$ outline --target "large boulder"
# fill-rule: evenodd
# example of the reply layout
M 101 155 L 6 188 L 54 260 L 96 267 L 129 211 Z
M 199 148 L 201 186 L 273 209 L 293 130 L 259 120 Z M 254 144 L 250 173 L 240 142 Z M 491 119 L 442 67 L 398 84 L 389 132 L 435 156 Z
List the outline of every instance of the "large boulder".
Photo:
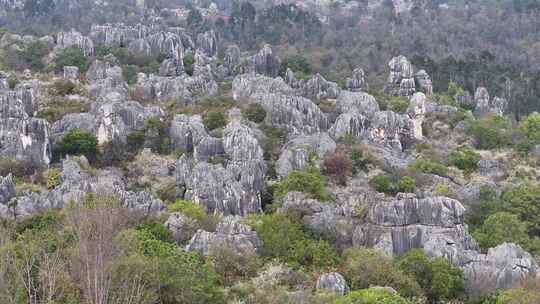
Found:
M 490 114 L 501 116 L 505 113 L 508 107 L 508 102 L 506 99 L 498 97 L 491 99 L 487 89 L 484 87 L 478 87 L 475 93 L 474 98 L 474 105 L 475 103 L 474 111 L 475 115 L 481 117 Z
M 76 47 L 82 50 L 83 54 L 86 56 L 92 56 L 94 53 L 94 42 L 90 38 L 85 36 L 73 29 L 71 31 L 65 32 L 59 32 L 56 37 L 56 49 L 63 49 L 72 47 Z
M 280 58 L 274 54 L 270 45 L 266 44 L 258 53 L 252 56 L 248 57 L 245 64 L 241 69 L 246 73 L 254 73 L 263 75 L 271 77 L 277 77 L 279 73 L 281 62 Z
M 317 280 L 316 285 L 316 291 L 321 292 L 332 293 L 341 296 L 345 295 L 349 290 L 349 288 L 344 277 L 340 274 L 335 272 L 325 273 L 321 274 Z
M 5 177 L 0 177 L 0 204 L 4 205 L 8 202 L 9 202 L 11 198 L 15 197 L 16 193 L 15 192 L 15 187 L 11 173 Z
M 263 94 L 278 93 L 290 95 L 294 94 L 294 90 L 290 87 L 280 78 L 272 78 L 261 75 L 251 73 L 249 74 L 244 74 L 236 76 L 233 81 L 232 88 L 233 98 L 238 101 L 246 100 L 257 94 Z
M 346 79 L 345 86 L 346 89 L 353 92 L 364 91 L 368 89 L 368 84 L 365 78 L 365 74 L 363 69 L 361 68 L 357 68 L 353 70 L 353 72 L 352 77 Z
M 276 170 L 279 176 L 285 177 L 292 171 L 305 169 L 310 163 L 312 157 L 314 154 L 319 162 L 327 155 L 334 152 L 336 148 L 336 144 L 334 140 L 329 137 L 327 133 L 318 133 L 316 134 L 296 137 L 290 141 L 284 146 L 279 158 L 276 163 Z
M 371 117 L 377 112 L 379 112 L 379 106 L 377 102 L 373 96 L 369 94 L 362 92 L 357 92 L 341 91 L 341 92 L 337 99 L 336 104 L 338 109 L 340 113 L 353 113 L 351 112 L 359 113 L 367 117 Z
M 209 136 L 202 121 L 201 115 L 189 116 L 184 114 L 180 114 L 175 116 L 171 123 L 170 132 L 171 143 L 175 150 L 178 150 L 190 153 L 194 151 L 195 146 L 199 144 L 203 138 Z
M 415 139 L 420 140 L 423 138 L 423 134 L 422 127 L 423 123 L 426 113 L 426 97 L 424 93 L 419 93 L 414 94 L 411 99 L 409 106 L 407 110 L 407 113 L 412 122 L 413 131 L 413 135 Z
M 215 232 L 209 232 L 202 230 L 198 230 L 197 232 L 192 238 L 186 248 L 189 251 L 198 251 L 205 255 L 210 254 L 213 248 L 217 248 L 220 246 L 228 246 L 235 250 L 238 253 L 243 255 L 250 254 L 255 254 L 262 244 L 255 231 L 246 225 L 241 223 L 241 218 L 232 216 L 225 217 L 218 225 Z
M 415 75 L 415 81 L 419 90 L 429 96 L 433 94 L 433 87 L 431 78 L 428 73 L 424 70 L 419 70 Z
M 175 241 L 179 243 L 183 243 L 191 239 L 195 233 L 197 229 L 196 228 L 197 224 L 194 220 L 181 213 L 175 212 L 170 215 L 164 225 L 172 232 L 172 236 Z
M 391 95 L 409 97 L 416 91 L 416 86 L 414 76 L 414 68 L 410 61 L 404 56 L 400 54 L 400 56 L 395 57 L 389 62 L 390 72 L 388 79 L 388 83 L 384 90 Z

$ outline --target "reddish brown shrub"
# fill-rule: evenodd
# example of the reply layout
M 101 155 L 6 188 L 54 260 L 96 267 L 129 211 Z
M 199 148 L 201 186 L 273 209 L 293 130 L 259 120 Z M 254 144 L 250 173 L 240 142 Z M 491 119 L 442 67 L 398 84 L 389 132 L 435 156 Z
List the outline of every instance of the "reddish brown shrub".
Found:
M 348 178 L 351 174 L 352 168 L 352 164 L 344 151 L 340 149 L 333 153 L 326 156 L 323 163 L 324 169 L 325 174 L 332 178 L 333 181 L 337 184 L 345 186 Z

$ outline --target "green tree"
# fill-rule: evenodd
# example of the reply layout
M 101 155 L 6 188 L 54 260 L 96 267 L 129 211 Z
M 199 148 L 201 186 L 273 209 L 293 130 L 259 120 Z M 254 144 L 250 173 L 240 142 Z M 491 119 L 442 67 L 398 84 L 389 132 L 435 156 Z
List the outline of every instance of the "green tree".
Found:
M 531 114 L 524 120 L 524 121 L 521 127 L 523 131 L 527 137 L 531 142 L 536 143 L 540 142 L 540 113 L 536 112 L 535 112 Z
M 318 169 L 312 166 L 303 171 L 293 171 L 283 180 L 275 185 L 274 197 L 279 200 L 282 200 L 289 192 L 296 191 L 303 192 L 312 198 L 324 201 L 330 200 L 330 196 L 325 189 L 325 182 L 324 178 Z
M 97 138 L 91 133 L 87 131 L 80 129 L 72 129 L 66 133 L 62 139 L 59 144 L 58 151 L 61 156 L 70 155 L 84 155 L 90 159 L 95 159 L 97 151 Z
M 222 111 L 211 111 L 207 113 L 206 113 L 203 118 L 203 122 L 207 129 L 210 130 L 214 130 L 216 129 L 225 127 L 227 123 L 227 119 Z
M 260 104 L 256 103 L 251 103 L 243 110 L 243 114 L 247 119 L 256 123 L 262 123 L 266 117 L 267 114 L 266 111 Z
M 387 290 L 380 288 L 373 288 L 367 289 L 354 291 L 350 293 L 346 296 L 337 300 L 335 303 L 338 304 L 411 304 L 413 303 L 397 294 L 393 294 Z
M 540 236 L 540 185 L 520 185 L 504 193 L 503 198 L 503 208 L 504 210 L 517 215 L 521 220 L 526 222 L 528 226 L 528 231 L 530 236 Z
M 409 297 L 412 296 L 420 296 L 422 291 L 419 285 L 412 276 L 406 274 L 396 266 L 391 258 L 387 256 L 384 252 L 373 249 L 352 248 L 344 251 L 343 256 L 343 263 L 341 268 L 344 269 L 344 275 L 350 284 L 352 290 L 369 288 L 371 286 L 387 286 L 396 289 L 401 295 Z
M 430 261 L 421 249 L 410 251 L 398 260 L 398 266 L 403 272 L 414 277 L 424 291 L 430 302 L 437 303 L 442 300 L 448 300 L 457 298 L 463 295 L 464 291 L 464 281 L 462 271 L 458 268 L 453 266 L 446 260 L 442 258 L 436 258 Z
M 449 158 L 451 164 L 462 170 L 467 174 L 470 174 L 478 168 L 478 163 L 481 158 L 480 154 L 471 149 L 466 148 L 451 152 Z
M 57 72 L 61 72 L 64 66 L 74 66 L 78 67 L 80 72 L 83 73 L 87 71 L 89 67 L 89 62 L 88 58 L 84 56 L 82 50 L 76 47 L 71 47 L 65 49 L 59 53 L 55 59 L 55 68 Z
M 522 245 L 526 245 L 530 241 L 527 232 L 527 224 L 520 220 L 517 215 L 506 212 L 498 212 L 489 216 L 485 221 L 482 226 L 473 233 L 473 235 L 480 245 L 484 250 L 501 244 L 505 242 L 513 242 Z
M 20 57 L 23 61 L 27 67 L 35 71 L 40 71 L 44 70 L 45 66 L 43 62 L 43 57 L 47 55 L 49 51 L 48 47 L 46 43 L 40 41 L 36 41 L 31 43 L 24 48 L 19 54 Z

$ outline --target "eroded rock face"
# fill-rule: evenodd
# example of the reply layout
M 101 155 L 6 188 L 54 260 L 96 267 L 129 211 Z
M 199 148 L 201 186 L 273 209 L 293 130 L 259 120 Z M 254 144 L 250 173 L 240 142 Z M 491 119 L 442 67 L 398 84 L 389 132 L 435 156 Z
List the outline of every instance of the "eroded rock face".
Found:
M 321 74 L 316 74 L 310 79 L 306 82 L 302 82 L 299 86 L 300 91 L 302 96 L 307 98 L 318 99 L 334 99 L 338 97 L 341 91 L 336 82 L 327 81 Z
M 88 164 L 86 159 L 82 158 L 77 160 L 73 158 L 67 158 L 62 163 L 62 171 L 60 177 L 60 184 L 49 191 L 44 193 L 27 192 L 20 196 L 12 198 L 9 204 L 10 206 L 7 212 L 0 214 L 4 217 L 19 220 L 26 218 L 34 214 L 51 209 L 61 208 L 73 202 L 78 203 L 84 202 L 86 196 L 91 193 L 106 196 L 110 196 L 118 198 L 120 202 L 129 208 L 139 210 L 145 214 L 155 214 L 161 212 L 165 208 L 163 203 L 148 192 L 143 191 L 139 192 L 126 191 L 124 181 L 120 170 L 114 168 L 101 170 L 92 175 L 82 169 L 79 162 Z
M 0 177 L 0 204 L 5 205 L 11 198 L 15 197 L 16 193 L 15 192 L 15 186 L 11 174 L 10 174 L 5 177 Z
M 79 77 L 79 68 L 74 66 L 64 66 L 63 70 L 64 74 L 64 79 L 72 81 L 77 81 Z
M 42 119 L 32 117 L 36 105 L 33 96 L 33 90 L 20 89 L 22 90 L 4 92 L 0 94 L 0 157 L 13 158 L 36 166 L 49 165 L 51 157 L 51 149 L 49 139 L 50 128 L 49 123 Z
M 181 115 L 176 115 L 171 123 L 170 132 L 171 142 L 175 150 L 184 151 L 188 153 L 192 153 L 197 145 L 205 138 L 209 136 L 202 121 L 200 115 L 191 116 L 180 114 Z
M 102 25 L 92 25 L 89 36 L 96 44 L 102 44 L 114 47 L 126 47 L 133 41 L 147 37 L 152 30 L 145 25 L 139 24 L 132 26 L 128 26 L 122 23 L 117 23 L 111 24 L 107 23 Z
M 426 96 L 422 93 L 415 93 L 412 97 L 408 108 L 407 113 L 412 122 L 413 132 L 414 139 L 421 140 L 423 137 L 422 125 L 425 117 L 426 111 Z
M 290 95 L 294 94 L 293 89 L 286 84 L 281 78 L 272 78 L 251 73 L 252 74 L 246 74 L 238 75 L 233 81 L 232 87 L 233 99 L 240 101 L 248 99 L 257 94 L 265 94 L 278 93 Z
M 90 67 L 86 74 L 88 81 L 89 81 L 88 90 L 90 97 L 96 99 L 101 102 L 118 102 L 125 101 L 128 97 L 128 84 L 124 81 L 121 67 L 114 65 L 115 58 L 111 58 L 108 60 L 95 60 Z
M 197 44 L 199 49 L 201 49 L 206 56 L 213 57 L 217 55 L 218 47 L 217 42 L 217 38 L 215 32 L 212 30 L 204 33 L 200 33 L 197 37 Z
M 508 102 L 505 98 L 495 97 L 492 99 L 490 99 L 490 95 L 485 87 L 478 87 L 475 93 L 474 98 L 475 107 L 474 108 L 474 112 L 476 116 L 481 117 L 491 114 L 502 116 L 506 111 L 508 107 Z
M 317 279 L 316 288 L 319 292 L 333 293 L 339 296 L 345 295 L 349 290 L 348 286 L 345 279 L 341 274 L 334 272 L 330 273 L 324 273 Z
M 187 200 L 191 200 L 205 205 L 209 212 L 221 213 L 227 215 L 243 215 L 261 212 L 261 207 L 260 194 L 256 192 L 252 192 L 245 188 L 236 175 L 232 171 L 225 168 L 220 164 L 213 165 L 203 161 L 198 162 L 183 155 L 178 161 L 177 166 L 177 182 L 179 186 L 185 187 L 186 191 L 184 197 Z
M 341 113 L 353 113 L 351 112 L 359 113 L 367 117 L 371 117 L 377 112 L 379 112 L 379 106 L 377 102 L 373 96 L 369 94 L 361 92 L 357 92 L 341 91 L 336 103 L 337 107 Z
M 198 98 L 208 96 L 215 96 L 218 92 L 218 86 L 215 80 L 205 75 L 200 75 L 191 77 L 186 74 L 175 77 L 164 77 L 139 73 L 137 83 L 135 89 L 139 98 L 146 100 L 151 100 L 155 99 L 161 102 L 169 102 L 174 101 L 180 104 L 187 105 L 195 102 Z
M 243 68 L 244 73 L 254 73 L 263 75 L 271 77 L 278 77 L 281 61 L 275 54 L 274 56 L 271 46 L 267 44 L 256 54 L 247 58 L 246 64 Z
M 186 248 L 187 251 L 198 251 L 205 255 L 208 255 L 212 249 L 221 246 L 229 246 L 240 254 L 255 254 L 262 244 L 255 231 L 253 231 L 248 226 L 241 223 L 241 218 L 232 216 L 225 217 L 218 225 L 215 232 L 209 232 L 202 230 L 198 230 L 197 232 L 192 238 Z
M 404 56 L 400 55 L 400 56 L 395 57 L 389 62 L 390 72 L 388 79 L 388 84 L 385 89 L 386 92 L 392 95 L 399 96 L 409 97 L 416 92 L 416 88 L 414 76 L 414 68 L 408 59 Z
M 357 68 L 353 70 L 353 72 L 352 77 L 346 79 L 345 86 L 346 89 L 353 92 L 365 91 L 369 88 L 368 84 L 365 78 L 365 73 L 363 69 L 361 68 Z
M 85 36 L 73 29 L 68 32 L 58 32 L 56 39 L 56 49 L 63 49 L 71 47 L 76 47 L 82 50 L 83 54 L 86 56 L 92 56 L 94 53 L 94 42 L 90 38 Z
M 300 136 L 292 140 L 285 145 L 279 158 L 276 164 L 276 170 L 279 176 L 285 177 L 292 171 L 305 169 L 309 164 L 312 155 L 316 155 L 318 161 L 324 160 L 325 155 L 334 152 L 336 148 L 336 144 L 334 140 L 329 137 L 327 133 L 319 133 L 307 136 Z
M 180 213 L 172 213 L 164 224 L 172 233 L 172 237 L 176 242 L 181 243 L 188 241 L 192 238 L 196 231 L 196 225 L 195 221 L 188 217 Z
M 418 89 L 424 93 L 428 96 L 432 95 L 433 93 L 433 87 L 431 78 L 428 73 L 424 70 L 419 70 L 415 75 L 415 79 Z

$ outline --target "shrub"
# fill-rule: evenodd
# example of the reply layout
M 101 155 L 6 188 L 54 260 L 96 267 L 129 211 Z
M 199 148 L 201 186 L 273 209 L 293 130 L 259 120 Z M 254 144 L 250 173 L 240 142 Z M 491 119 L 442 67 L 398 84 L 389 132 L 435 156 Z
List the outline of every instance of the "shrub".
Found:
M 188 75 L 192 76 L 194 71 L 194 67 L 195 59 L 193 55 L 191 54 L 186 54 L 183 59 L 184 70 Z
M 166 227 L 161 223 L 155 220 L 147 220 L 147 221 L 136 226 L 136 230 L 140 231 L 144 231 L 148 233 L 158 240 L 163 242 L 170 243 L 174 242 L 172 238 L 172 232 Z
M 533 142 L 534 143 L 539 143 L 540 141 L 540 113 L 535 112 L 531 114 L 524 120 L 524 121 L 521 127 L 521 128 L 527 137 L 529 141 Z
M 122 67 L 122 74 L 124 78 L 129 85 L 135 84 L 137 81 L 139 70 L 139 68 L 137 66 L 133 65 L 126 65 Z
M 274 197 L 281 201 L 289 192 L 296 191 L 305 193 L 308 197 L 324 201 L 330 200 L 330 196 L 325 189 L 325 181 L 319 170 L 313 166 L 309 166 L 305 171 L 294 171 L 290 172 L 287 178 L 276 184 L 274 193 Z
M 497 304 L 513 304 L 536 303 L 540 303 L 540 292 L 536 290 L 529 290 L 521 288 L 517 288 L 515 289 L 511 289 L 503 291 L 497 296 Z
M 247 119 L 256 123 L 262 123 L 266 117 L 267 114 L 265 110 L 260 104 L 256 103 L 251 103 L 244 109 L 243 113 L 244 115 Z
M 28 176 L 34 173 L 37 168 L 33 166 L 29 163 L 24 161 L 17 160 L 14 158 L 4 157 L 0 157 L 0 176 L 6 176 L 11 173 L 15 177 L 21 177 Z
M 467 174 L 470 174 L 478 168 L 478 163 L 481 158 L 480 154 L 471 149 L 466 148 L 454 151 L 450 154 L 449 159 L 451 164 L 462 170 Z
M 516 215 L 523 221 L 527 222 L 529 234 L 535 236 L 540 235 L 540 204 L 538 203 L 540 200 L 540 185 L 521 185 L 516 187 L 505 193 L 502 198 L 503 200 L 503 208 L 504 210 Z
M 429 174 L 433 174 L 441 176 L 447 176 L 448 174 L 448 168 L 442 164 L 433 160 L 426 158 L 421 157 L 411 164 L 409 168 L 414 172 L 420 172 Z
M 8 79 L 8 85 L 9 89 L 13 90 L 13 89 L 17 88 L 16 87 L 19 83 L 20 82 L 17 77 L 13 76 L 10 76 Z
M 211 111 L 207 113 L 206 113 L 203 118 L 203 122 L 207 129 L 210 130 L 214 130 L 216 129 L 225 127 L 227 123 L 227 118 L 226 118 L 224 113 L 220 111 Z
M 435 192 L 437 195 L 444 196 L 448 197 L 453 196 L 453 192 L 451 188 L 446 184 L 438 183 L 435 188 Z
M 393 294 L 387 290 L 380 288 L 373 288 L 367 289 L 354 291 L 345 296 L 339 299 L 334 303 L 338 304 L 411 304 L 413 303 L 397 294 Z
M 245 280 L 256 275 L 259 265 L 256 253 L 252 252 L 241 252 L 227 244 L 223 244 L 221 245 L 216 245 L 210 248 L 209 256 L 212 262 L 213 269 L 215 270 L 219 277 L 221 284 L 225 286 L 231 286 L 240 281 Z
M 92 134 L 87 131 L 80 129 L 72 129 L 66 133 L 62 139 L 59 144 L 59 151 L 62 156 L 69 155 L 85 155 L 89 159 L 95 159 L 97 151 L 97 138 Z
M 382 174 L 376 176 L 370 180 L 370 185 L 377 191 L 382 193 L 394 195 L 400 192 L 405 193 L 413 193 L 416 187 L 416 182 L 412 177 L 405 176 L 396 181 L 394 181 L 391 177 L 387 175 Z
M 493 115 L 489 115 L 479 120 L 471 121 L 466 131 L 474 137 L 476 147 L 480 149 L 496 149 L 508 145 L 510 141 L 508 129 L 509 129 L 509 125 L 505 119 L 501 117 Z
M 351 168 L 353 176 L 354 175 L 355 175 L 361 171 L 366 171 L 369 163 L 369 159 L 365 156 L 363 151 L 359 148 L 355 147 L 353 147 L 349 153 L 349 158 L 351 162 L 352 168 Z
M 80 113 L 89 112 L 90 108 L 89 104 L 85 103 L 78 99 L 65 98 L 59 97 L 54 97 L 48 101 L 45 107 L 38 111 L 36 117 L 44 119 L 51 123 L 55 122 L 61 119 L 67 114 L 72 113 Z
M 399 268 L 405 273 L 414 277 L 419 284 L 423 289 L 430 302 L 434 303 L 438 303 L 442 300 L 456 299 L 464 294 L 464 283 L 463 272 L 458 268 L 453 266 L 443 258 L 437 258 L 430 261 L 422 250 L 417 249 L 410 251 L 399 259 L 398 264 Z
M 64 66 L 74 66 L 78 67 L 80 72 L 83 73 L 87 71 L 89 67 L 89 61 L 87 57 L 83 54 L 82 50 L 76 47 L 71 47 L 65 49 L 59 53 L 55 59 L 55 68 L 57 72 L 61 72 Z
M 373 286 L 386 286 L 394 288 L 402 295 L 407 297 L 414 296 L 418 296 L 422 294 L 421 288 L 415 280 L 395 266 L 391 258 L 385 255 L 385 253 L 374 249 L 368 249 L 352 248 L 344 251 L 343 256 L 343 263 L 342 267 L 344 275 L 350 284 L 351 290 L 364 289 Z
M 195 220 L 200 222 L 204 220 L 207 216 L 207 210 L 205 206 L 191 201 L 181 200 L 177 200 L 176 202 L 168 206 L 167 208 L 169 212 L 178 212 Z
M 63 96 L 70 95 L 76 93 L 77 86 L 72 82 L 68 80 L 56 80 L 51 86 L 48 90 L 49 94 L 53 95 L 54 96 Z
M 326 175 L 332 176 L 334 180 L 337 184 L 345 186 L 347 183 L 347 178 L 351 175 L 352 167 L 351 161 L 348 158 L 343 151 L 337 151 L 334 153 L 326 156 L 323 163 L 324 171 Z
M 287 68 L 289 68 L 301 79 L 309 78 L 312 73 L 312 69 L 311 65 L 306 58 L 300 55 L 294 55 L 284 59 L 280 67 L 279 75 L 283 77 L 285 76 Z
M 487 250 L 487 249 L 501 244 L 505 242 L 512 242 L 521 245 L 525 248 L 530 241 L 527 232 L 527 224 L 519 219 L 517 215 L 506 212 L 497 212 L 488 217 L 480 228 L 474 231 L 473 235 L 482 249 Z
M 41 41 L 36 41 L 29 44 L 19 53 L 20 59 L 24 62 L 26 67 L 32 70 L 36 71 L 40 71 L 44 70 L 45 66 L 42 59 L 50 52 L 46 43 Z
M 60 180 L 61 172 L 59 169 L 55 168 L 50 168 L 52 169 L 47 170 L 47 187 L 48 189 L 52 189 L 59 185 L 60 184 Z

